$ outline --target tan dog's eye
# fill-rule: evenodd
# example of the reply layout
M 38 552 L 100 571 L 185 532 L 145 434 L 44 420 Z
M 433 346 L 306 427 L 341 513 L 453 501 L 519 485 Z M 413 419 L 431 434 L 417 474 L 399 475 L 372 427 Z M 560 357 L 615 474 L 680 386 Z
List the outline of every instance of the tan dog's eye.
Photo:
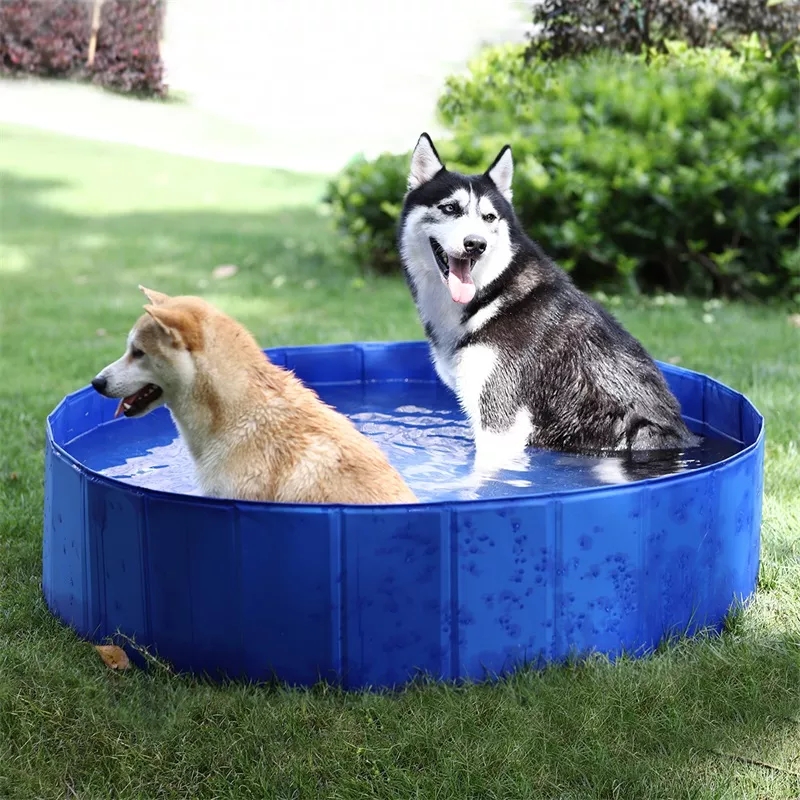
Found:
M 132 349 L 131 347 L 131 356 L 133 359 L 137 359 L 142 357 L 146 354 L 143 351 L 137 348 L 133 347 Z

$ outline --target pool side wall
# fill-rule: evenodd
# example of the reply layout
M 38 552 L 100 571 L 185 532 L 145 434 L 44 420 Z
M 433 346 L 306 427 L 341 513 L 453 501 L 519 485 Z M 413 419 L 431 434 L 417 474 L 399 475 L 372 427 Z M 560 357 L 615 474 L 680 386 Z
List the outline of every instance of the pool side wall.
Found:
M 747 399 L 707 377 L 660 364 L 687 417 L 708 430 L 743 442 L 747 448 L 727 461 L 694 472 L 633 484 L 508 500 L 437 503 L 406 507 L 315 507 L 231 502 L 143 490 L 93 473 L 66 454 L 60 446 L 113 416 L 114 403 L 86 388 L 66 397 L 48 419 L 46 448 L 43 589 L 48 608 L 82 637 L 98 643 L 121 633 L 182 670 L 259 681 L 274 678 L 302 686 L 324 679 L 350 688 L 398 686 L 421 672 L 439 679 L 485 679 L 530 662 L 537 665 L 588 652 L 647 654 L 666 637 L 721 627 L 731 606 L 747 599 L 755 589 L 759 561 L 764 449 L 763 420 Z M 312 385 L 377 380 L 435 380 L 424 342 L 278 349 L 266 352 Z

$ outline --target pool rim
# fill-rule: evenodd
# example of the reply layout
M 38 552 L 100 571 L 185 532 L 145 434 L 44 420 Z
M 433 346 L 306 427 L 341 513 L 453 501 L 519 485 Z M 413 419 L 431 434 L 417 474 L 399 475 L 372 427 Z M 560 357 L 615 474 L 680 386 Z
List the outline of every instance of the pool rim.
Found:
M 203 504 L 218 508 L 238 507 L 267 509 L 273 507 L 279 508 L 285 513 L 321 513 L 332 509 L 373 512 L 377 509 L 399 511 L 427 510 L 456 505 L 470 508 L 508 506 L 509 497 L 466 499 L 446 499 L 394 504 L 300 503 L 244 500 L 187 494 L 143 487 L 99 473 L 89 467 L 65 450 L 69 443 L 92 430 L 107 424 L 119 424 L 119 420 L 110 420 L 90 427 L 62 444 L 55 440 L 52 419 L 69 400 L 97 394 L 91 385 L 86 385 L 64 396 L 46 417 L 46 446 L 93 482 L 135 494 L 176 503 Z M 763 444 L 766 428 L 764 416 L 747 395 L 702 372 L 655 360 L 656 365 L 665 377 L 670 373 L 689 377 L 695 381 L 712 383 L 736 396 L 749 406 L 758 424 L 758 434 L 751 443 L 724 459 L 680 473 L 675 473 L 618 484 L 612 484 L 514 495 L 513 502 L 548 501 L 579 496 L 590 497 L 609 491 L 624 492 L 676 482 L 705 474 L 745 459 Z M 400 350 L 414 345 L 428 347 L 426 340 L 402 340 L 398 341 L 369 341 L 275 346 L 262 350 L 269 358 L 270 352 L 296 350 L 331 351 L 344 346 L 366 346 Z M 427 383 L 439 381 L 434 372 L 432 380 L 408 379 L 361 381 L 361 386 L 370 383 Z M 327 381 L 325 385 L 347 385 L 348 381 Z M 685 420 L 702 423 L 704 421 L 682 415 Z M 317 391 L 314 383 L 303 380 L 304 384 Z M 729 436 L 724 437 L 730 441 L 740 441 Z

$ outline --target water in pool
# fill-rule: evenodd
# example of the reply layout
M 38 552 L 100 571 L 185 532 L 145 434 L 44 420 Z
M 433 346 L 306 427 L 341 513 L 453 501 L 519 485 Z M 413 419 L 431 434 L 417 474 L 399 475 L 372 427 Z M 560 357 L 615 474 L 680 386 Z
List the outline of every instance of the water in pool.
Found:
M 706 438 L 700 446 L 675 454 L 638 454 L 636 464 L 617 457 L 597 458 L 529 449 L 525 464 L 479 481 L 471 474 L 474 451 L 467 424 L 448 390 L 437 384 L 399 382 L 394 384 L 317 386 L 319 396 L 352 419 L 358 429 L 376 441 L 421 501 L 507 497 L 614 484 L 687 470 L 721 461 L 738 451 L 741 445 L 726 439 Z M 179 493 L 198 494 L 191 461 L 177 434 L 167 410 L 163 408 L 136 420 L 121 418 L 100 426 L 71 441 L 65 449 L 90 469 L 136 486 Z

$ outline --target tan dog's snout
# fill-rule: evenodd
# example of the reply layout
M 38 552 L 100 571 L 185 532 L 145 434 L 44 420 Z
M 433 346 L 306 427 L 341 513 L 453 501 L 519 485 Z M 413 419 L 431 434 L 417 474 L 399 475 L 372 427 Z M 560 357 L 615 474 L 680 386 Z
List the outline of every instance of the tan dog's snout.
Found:
M 106 394 L 108 382 L 106 377 L 100 372 L 91 382 L 92 387 L 100 394 L 104 396 L 108 396 Z

